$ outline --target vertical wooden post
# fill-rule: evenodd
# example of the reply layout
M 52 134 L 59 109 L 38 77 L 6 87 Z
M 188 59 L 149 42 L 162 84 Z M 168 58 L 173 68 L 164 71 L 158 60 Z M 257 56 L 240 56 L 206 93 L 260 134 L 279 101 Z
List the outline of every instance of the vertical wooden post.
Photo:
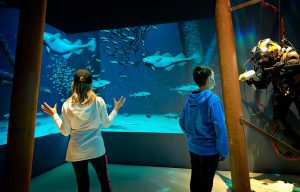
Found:
M 18 35 L 15 66 L 13 84 L 8 134 L 6 153 L 5 188 L 7 191 L 11 192 L 30 191 L 30 186 L 32 165 L 34 141 L 34 134 L 38 97 L 42 54 L 43 40 L 43 35 L 45 23 L 46 4 L 46 0 L 21 0 L 20 11 Z
M 225 112 L 229 143 L 230 153 L 230 161 L 233 190 L 236 192 L 250 192 L 251 190 L 250 185 L 246 144 L 245 139 L 244 129 L 240 122 L 240 118 L 242 114 L 242 110 L 240 88 L 238 78 L 238 70 L 236 58 L 236 53 L 231 15 L 230 10 L 230 5 L 229 0 L 216 0 L 216 25 L 218 41 L 218 46 L 220 66 Z

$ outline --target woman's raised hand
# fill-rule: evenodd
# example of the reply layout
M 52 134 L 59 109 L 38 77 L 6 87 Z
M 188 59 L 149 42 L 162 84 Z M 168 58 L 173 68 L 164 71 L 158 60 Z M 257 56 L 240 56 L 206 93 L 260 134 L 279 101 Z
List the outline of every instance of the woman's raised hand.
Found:
M 44 102 L 44 106 L 42 103 L 41 107 L 44 112 L 49 115 L 52 116 L 57 113 L 57 104 L 55 104 L 53 108 L 49 106 L 46 102 Z
M 115 98 L 114 99 L 114 109 L 117 111 L 124 105 L 126 98 L 125 98 L 122 96 L 117 102 Z

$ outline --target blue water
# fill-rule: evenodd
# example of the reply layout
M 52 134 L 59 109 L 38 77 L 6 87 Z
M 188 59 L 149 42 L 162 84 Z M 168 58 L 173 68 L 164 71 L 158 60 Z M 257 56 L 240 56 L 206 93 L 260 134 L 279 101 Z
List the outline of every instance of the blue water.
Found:
M 95 81 L 99 78 L 111 82 L 103 88 L 95 89 L 96 93 L 103 98 L 108 105 L 113 105 L 113 98 L 126 97 L 126 103 L 119 113 L 112 127 L 103 131 L 149 132 L 170 133 L 182 133 L 178 125 L 178 117 L 189 92 L 180 93 L 173 90 L 177 87 L 192 83 L 191 72 L 196 63 L 189 62 L 184 66 L 177 65 L 170 71 L 162 69 L 153 70 L 142 61 L 145 57 L 153 55 L 158 51 L 162 54 L 168 53 L 174 57 L 182 52 L 188 58 L 195 52 L 199 53 L 201 58 L 200 65 L 210 65 L 215 71 L 216 82 L 217 86 L 214 91 L 222 98 L 222 93 L 219 70 L 215 24 L 213 19 L 203 19 L 203 20 L 161 24 L 146 26 L 95 31 L 75 34 L 67 34 L 47 24 L 44 31 L 53 34 L 60 33 L 60 39 L 66 39 L 72 43 L 80 39 L 84 45 L 95 37 L 96 41 L 96 51 L 91 51 L 84 47 L 80 54 L 73 53 L 68 59 L 63 58 L 63 54 L 51 50 L 49 54 L 45 45 L 43 51 L 38 106 L 45 101 L 52 106 L 57 102 L 59 114 L 62 103 L 70 96 L 70 90 L 73 74 L 77 69 L 82 68 L 91 70 Z M 246 11 L 239 14 L 233 14 L 234 27 L 237 51 L 237 59 L 240 70 L 250 51 L 259 38 L 259 34 L 262 39 L 276 33 L 272 31 L 273 27 L 265 27 L 266 31 L 259 27 L 259 16 L 254 5 L 250 10 L 253 14 L 253 18 L 246 18 Z M 0 33 L 6 40 L 10 49 L 15 53 L 17 37 L 19 10 L 10 8 L 0 10 Z M 0 76 L 0 106 L 0 144 L 6 144 L 6 140 L 12 85 L 1 85 L 3 81 Z M 53 121 L 38 108 L 38 114 L 36 122 L 36 137 L 52 134 L 58 132 Z M 0 70 L 12 74 L 13 70 L 8 58 L 0 48 Z M 289 23 L 285 26 L 290 27 L 288 32 L 296 48 L 299 44 L 293 32 L 294 28 Z M 130 95 L 139 92 L 151 93 L 146 97 L 130 97 Z M 290 14 L 291 24 L 299 18 Z M 271 14 L 265 11 L 261 14 Z M 113 108 L 109 106 L 108 111 Z
M 51 26 L 46 24 L 45 32 L 52 34 L 61 34 L 56 36 L 62 39 L 66 39 L 72 43 L 81 40 L 83 44 L 87 43 L 94 38 L 96 39 L 96 51 L 91 51 L 83 47 L 81 54 L 73 53 L 68 59 L 64 58 L 62 54 L 50 48 L 50 53 L 44 43 L 38 105 L 39 106 L 45 101 L 52 106 L 57 102 L 59 114 L 62 103 L 70 96 L 70 90 L 73 74 L 78 68 L 83 68 L 91 70 L 95 81 L 99 79 L 109 81 L 109 84 L 102 88 L 95 88 L 95 92 L 105 100 L 108 106 L 109 113 L 113 107 L 113 98 L 117 99 L 122 96 L 126 96 L 126 103 L 123 108 L 119 111 L 118 116 L 112 126 L 108 129 L 103 129 L 103 131 L 172 133 L 182 133 L 178 123 L 178 116 L 180 112 L 188 93 L 178 93 L 175 88 L 192 82 L 187 71 L 191 71 L 193 63 L 189 62 L 184 66 L 176 66 L 170 71 L 159 69 L 154 70 L 144 64 L 142 58 L 153 55 L 159 51 L 161 55 L 167 53 L 173 57 L 184 52 L 178 27 L 178 23 L 168 23 L 166 24 L 152 25 L 118 29 L 104 30 L 90 32 L 77 34 L 66 34 Z M 15 51 L 17 33 L 18 15 L 18 10 L 12 9 L 6 9 L 0 13 L 0 26 L 8 26 L 1 29 L 0 34 L 4 35 L 11 50 Z M 4 144 L 6 141 L 9 113 L 9 107 L 11 91 L 11 86 L 0 86 L 5 94 L 1 95 L 0 127 L 0 144 Z M 59 132 L 51 118 L 46 115 L 38 107 L 37 112 L 35 136 L 36 137 L 57 133 Z M 1 59 L 7 61 L 0 66 L 2 71 L 13 73 L 13 69 L 11 68 L 5 55 L 0 55 Z M 129 96 L 140 92 L 146 92 L 151 94 L 145 97 L 133 97 Z M 9 16 L 9 21 L 5 18 Z M 208 45 L 210 42 L 205 40 Z M 192 55 L 186 55 L 187 58 Z

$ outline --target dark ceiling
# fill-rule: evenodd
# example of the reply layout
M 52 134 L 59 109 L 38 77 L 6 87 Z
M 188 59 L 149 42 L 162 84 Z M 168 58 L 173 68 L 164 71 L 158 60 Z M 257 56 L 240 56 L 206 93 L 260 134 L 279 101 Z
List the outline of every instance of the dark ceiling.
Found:
M 128 26 L 132 26 L 150 24 L 154 24 L 204 18 L 210 18 L 214 17 L 214 0 L 136 0 L 101 0 L 47 0 L 47 9 L 46 22 L 51 25 L 67 33 L 74 33 L 121 27 Z M 12 5 L 14 1 L 6 0 Z

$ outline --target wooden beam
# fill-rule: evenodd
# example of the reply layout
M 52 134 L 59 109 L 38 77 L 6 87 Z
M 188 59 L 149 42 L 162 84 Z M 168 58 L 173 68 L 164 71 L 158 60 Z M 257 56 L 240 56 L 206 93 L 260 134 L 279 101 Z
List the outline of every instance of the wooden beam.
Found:
M 232 12 L 249 6 L 260 2 L 264 0 L 251 0 L 253 1 L 249 1 L 236 6 L 232 8 L 230 8 L 231 13 Z
M 227 128 L 229 145 L 229 151 L 231 174 L 233 186 L 233 190 L 236 192 L 251 192 L 249 176 L 247 152 L 247 148 L 245 138 L 244 129 L 241 123 L 240 118 L 242 114 L 242 109 L 240 87 L 238 76 L 238 67 L 236 57 L 236 52 L 230 7 L 230 3 L 229 0 L 216 0 L 216 26 L 218 42 L 218 47 L 220 67 L 221 74 L 222 88 Z
M 38 98 L 40 78 L 40 73 L 42 57 L 43 37 L 45 22 L 46 4 L 46 0 L 23 0 L 21 1 L 16 54 L 15 67 L 14 72 L 12 93 L 7 144 L 6 153 L 5 182 L 4 191 L 15 192 L 21 192 L 19 191 L 30 192 L 30 187 L 32 165 L 34 142 L 34 135 Z

